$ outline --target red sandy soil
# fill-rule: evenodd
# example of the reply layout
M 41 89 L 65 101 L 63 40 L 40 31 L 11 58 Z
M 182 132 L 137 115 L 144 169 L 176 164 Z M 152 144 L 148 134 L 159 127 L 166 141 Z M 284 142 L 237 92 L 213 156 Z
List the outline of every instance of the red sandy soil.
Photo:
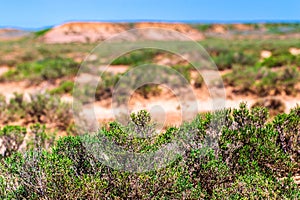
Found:
M 132 95 L 130 100 L 128 106 L 131 111 L 135 111 L 143 109 L 149 110 L 154 119 L 158 121 L 165 121 L 164 126 L 171 125 L 179 125 L 182 119 L 180 103 L 174 94 L 170 90 L 163 87 L 162 90 L 162 94 L 158 96 L 152 96 L 146 99 L 137 94 Z M 23 81 L 22 82 L 0 83 L 0 92 L 7 97 L 7 99 L 12 97 L 14 92 L 23 93 L 28 94 L 46 91 L 48 89 L 54 88 L 58 84 L 51 84 L 44 82 L 37 86 L 30 86 L 27 82 Z M 252 95 L 236 95 L 231 87 L 226 87 L 226 100 L 223 105 L 228 108 L 237 108 L 241 102 L 247 102 L 249 107 L 259 99 Z M 108 99 L 93 103 L 94 111 L 98 120 L 102 122 L 107 122 L 113 120 L 115 117 L 112 108 L 111 99 Z M 206 87 L 198 89 L 193 88 L 193 92 L 197 99 L 198 112 L 206 112 L 214 109 L 213 107 L 209 91 Z M 276 96 L 285 103 L 286 108 L 286 112 L 300 103 L 300 93 L 296 97 L 286 96 Z M 113 73 L 122 73 L 127 70 L 128 66 L 110 66 L 107 70 Z M 62 95 L 63 100 L 71 103 L 73 99 L 71 95 Z M 2 73 L 8 69 L 4 67 L 0 67 L 0 73 Z M 192 77 L 194 77 L 197 72 L 192 72 Z M 187 105 L 194 103 L 192 102 L 186 101 Z M 229 71 L 225 71 L 220 73 L 223 74 Z M 300 85 L 296 86 L 300 88 Z

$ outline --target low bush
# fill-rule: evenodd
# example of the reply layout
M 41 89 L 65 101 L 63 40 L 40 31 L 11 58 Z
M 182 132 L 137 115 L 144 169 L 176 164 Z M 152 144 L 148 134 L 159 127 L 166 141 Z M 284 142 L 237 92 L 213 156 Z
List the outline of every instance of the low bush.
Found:
M 14 152 L 18 151 L 24 140 L 24 138 L 26 134 L 26 128 L 25 128 L 18 126 L 5 126 L 0 131 L 1 148 L 2 152 L 1 151 L 2 156 L 7 157 L 13 154 Z
M 227 74 L 223 77 L 226 84 L 234 87 L 234 92 L 241 93 L 252 93 L 261 96 L 276 95 L 284 93 L 288 95 L 294 95 L 297 91 L 295 86 L 299 81 L 299 72 L 295 67 L 291 67 L 281 68 L 275 71 L 273 71 L 265 67 L 256 66 L 254 67 L 242 67 L 236 66 L 238 67 L 234 67 L 232 72 Z
M 160 89 L 159 85 L 155 84 L 147 84 L 145 85 L 144 85 L 136 90 L 136 92 L 142 96 L 147 99 L 148 98 L 151 96 L 159 96 L 157 95 L 161 94 L 161 87 Z
M 288 52 L 286 53 L 282 53 L 277 55 L 273 55 L 265 59 L 258 63 L 261 66 L 265 66 L 270 68 L 275 67 L 280 67 L 284 66 L 295 65 L 299 66 L 300 64 L 300 56 L 296 56 L 291 54 Z
M 186 151 L 165 167 L 161 168 L 154 167 L 152 171 L 135 173 L 117 170 L 105 165 L 90 154 L 83 142 L 84 137 L 76 136 L 70 136 L 59 139 L 54 147 L 49 151 L 40 148 L 35 151 L 30 151 L 25 154 L 14 154 L 0 161 L 0 197 L 12 199 L 71 199 L 129 199 L 239 199 L 243 198 L 258 199 L 264 198 L 295 199 L 300 199 L 300 190 L 290 177 L 299 171 L 299 159 L 297 139 L 299 135 L 299 106 L 287 114 L 278 115 L 273 121 L 268 121 L 268 113 L 266 109 L 262 108 L 247 109 L 246 104 L 241 104 L 239 109 L 229 109 L 197 116 L 192 122 L 188 122 L 178 128 L 172 127 L 159 134 L 141 138 L 132 133 L 142 129 L 153 133 L 154 129 L 149 114 L 144 111 L 131 115 L 130 123 L 126 126 L 114 122 L 107 128 L 102 128 L 95 137 L 101 137 L 106 136 L 106 142 L 112 141 L 129 151 L 142 153 L 155 151 L 168 144 L 178 137 L 193 133 L 193 143 L 183 143 Z M 205 146 L 205 142 L 213 142 L 213 138 L 220 148 L 213 145 Z M 111 159 L 109 154 L 107 159 Z M 294 143 L 290 143 L 291 139 Z
M 72 81 L 63 81 L 63 83 L 62 81 L 58 87 L 51 90 L 48 92 L 52 95 L 56 95 L 65 94 L 67 93 L 72 94 L 73 89 L 74 85 L 74 82 Z
M 22 94 L 15 94 L 15 96 L 8 101 L 10 102 L 6 102 L 5 98 L 0 99 L 0 104 L 1 108 L 0 113 L 1 118 L 0 121 L 1 124 L 16 123 L 25 125 L 37 123 L 47 124 L 52 127 L 57 128 L 61 130 L 66 130 L 72 127 L 73 122 L 71 108 L 69 104 L 63 102 L 58 98 L 53 97 L 48 94 L 43 94 L 31 95 L 29 101 L 25 100 Z
M 197 76 L 194 81 L 194 87 L 196 88 L 200 88 L 204 85 L 204 81 L 203 77 L 199 74 L 197 74 Z
M 298 70 L 294 67 L 286 67 L 286 68 L 278 70 L 279 71 L 274 72 L 265 69 L 261 71 L 262 75 L 262 77 L 257 77 L 260 78 L 254 85 L 257 90 L 257 91 L 260 96 L 275 95 L 284 93 L 288 95 L 291 95 L 296 94 L 297 90 L 296 91 L 295 86 L 299 81 L 299 74 Z
M 51 81 L 55 80 L 56 79 L 68 76 L 75 76 L 79 68 L 79 64 L 70 59 L 65 59 L 57 57 L 58 58 L 45 59 L 40 61 L 34 62 L 29 62 L 17 65 L 16 69 L 9 70 L 9 71 L 4 74 L 1 78 L 2 81 L 16 81 L 27 80 L 33 83 L 38 83 L 44 80 Z
M 63 83 L 57 88 L 53 89 L 55 90 L 50 91 L 50 93 L 55 94 L 65 93 L 66 92 L 72 90 L 73 95 L 78 99 L 80 99 L 82 103 L 86 103 L 91 102 L 95 100 L 98 100 L 96 101 L 107 99 L 112 97 L 113 90 L 118 81 L 120 77 L 120 73 L 115 75 L 109 72 L 105 72 L 101 74 L 101 78 L 95 90 L 95 88 L 94 83 L 79 83 L 78 81 L 77 85 L 74 85 L 71 81 L 67 81 Z
M 189 82 L 191 81 L 191 72 L 190 72 L 192 68 L 192 66 L 190 65 L 184 66 L 178 65 L 174 65 L 176 66 L 172 66 L 172 70 L 173 69 L 175 70 Z
M 299 163 L 300 159 L 300 118 L 299 120 L 300 112 L 300 107 L 295 107 L 297 108 L 292 109 L 289 114 L 280 114 L 275 117 L 274 122 L 274 127 L 277 132 L 278 132 L 277 143 L 285 153 L 288 153 L 292 158 L 294 160 Z
M 24 127 L 16 125 L 12 126 L 13 125 L 7 125 L 3 127 L 0 131 L 0 138 L 1 144 L 0 157 L 8 157 L 15 153 L 19 151 L 23 152 L 26 150 L 39 148 L 43 148 L 48 149 L 50 145 L 51 146 L 52 146 L 55 138 L 55 134 L 53 133 L 47 132 L 46 134 L 46 127 L 39 124 L 35 124 L 31 126 L 30 127 L 29 132 L 26 127 Z
M 219 70 L 231 69 L 233 65 L 243 65 L 241 66 L 248 65 L 253 65 L 257 62 L 259 58 L 253 54 L 247 54 L 239 52 L 230 51 L 226 51 L 218 54 L 212 57 L 213 60 L 217 66 Z
M 121 56 L 114 60 L 111 64 L 114 65 L 125 65 L 136 66 L 142 64 L 146 64 L 150 62 L 151 62 L 155 55 L 157 55 L 159 51 L 157 50 L 150 49 L 146 50 L 144 49 L 142 50 L 136 50 L 129 53 Z

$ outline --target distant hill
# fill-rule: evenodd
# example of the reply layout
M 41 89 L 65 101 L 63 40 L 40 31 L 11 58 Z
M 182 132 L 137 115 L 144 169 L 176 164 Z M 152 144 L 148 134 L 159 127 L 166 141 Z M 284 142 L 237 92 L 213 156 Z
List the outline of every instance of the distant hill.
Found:
M 18 29 L 8 28 L 3 28 L 1 29 L 0 30 L 0 40 L 12 40 L 21 38 L 25 36 L 27 36 L 31 33 L 28 31 Z
M 128 21 L 124 22 L 82 22 L 70 22 L 55 26 L 37 30 L 22 29 L 16 28 L 0 28 L 0 41 L 14 40 L 31 35 L 40 42 L 51 43 L 91 43 L 105 40 L 119 33 L 132 29 L 140 29 L 152 27 L 156 28 L 160 28 L 177 31 L 194 40 L 200 41 L 206 38 L 214 38 L 214 37 L 227 39 L 264 38 L 300 38 L 300 23 L 230 23 L 203 23 L 189 22 L 185 23 L 181 22 L 144 22 L 140 21 L 132 22 Z M 149 40 L 149 39 L 162 41 L 178 39 L 177 34 L 171 31 L 167 32 L 153 29 L 148 31 L 136 31 L 126 35 L 124 39 L 133 41 L 138 40 Z M 186 38 L 181 38 L 182 40 L 186 40 Z
M 186 24 L 176 23 L 165 23 L 143 22 L 131 24 L 129 23 L 114 23 L 92 22 L 70 22 L 55 27 L 45 33 L 41 38 L 41 40 L 47 43 L 59 43 L 82 42 L 80 43 L 102 41 L 107 39 L 118 33 L 128 30 L 132 28 L 143 28 L 152 27 L 168 29 L 180 32 L 195 40 L 201 40 L 205 38 L 202 33 L 196 29 Z M 165 32 L 163 33 L 158 29 L 145 34 L 145 32 L 138 32 L 134 35 L 128 35 L 130 40 L 143 39 L 168 40 L 174 38 L 171 32 L 167 34 Z

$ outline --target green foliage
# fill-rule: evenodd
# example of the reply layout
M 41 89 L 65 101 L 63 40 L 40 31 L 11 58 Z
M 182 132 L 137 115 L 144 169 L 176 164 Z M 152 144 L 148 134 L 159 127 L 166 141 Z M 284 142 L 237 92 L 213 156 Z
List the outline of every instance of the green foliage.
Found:
M 0 131 L 1 148 L 3 148 L 2 156 L 6 157 L 11 155 L 15 152 L 18 151 L 24 140 L 24 138 L 26 134 L 26 129 L 22 127 L 18 126 L 5 126 Z
M 249 172 L 256 168 L 261 172 L 267 173 L 271 170 L 273 174 L 276 173 L 290 173 L 294 169 L 295 165 L 290 159 L 287 154 L 284 153 L 276 143 L 278 135 L 271 124 L 265 124 L 268 117 L 266 109 L 260 108 L 256 108 L 250 112 L 245 106 L 244 104 L 241 104 L 240 109 L 233 110 L 234 122 L 231 127 L 225 128 L 220 139 L 221 154 L 223 158 L 234 173 Z
M 241 65 L 253 65 L 258 61 L 258 57 L 254 56 L 256 55 L 242 53 L 240 52 L 228 51 L 224 51 L 212 57 L 213 60 L 217 66 L 219 70 L 229 69 L 233 68 L 231 67 L 236 64 Z
M 74 85 L 74 82 L 72 81 L 63 81 L 63 83 L 62 81 L 58 87 L 53 89 L 48 92 L 52 95 L 56 94 L 57 95 L 69 93 L 72 94 L 73 89 Z
M 118 82 L 120 77 L 120 74 L 115 75 L 111 73 L 110 73 L 105 72 L 101 74 L 101 81 L 98 86 L 96 90 L 95 96 L 96 100 L 100 100 L 110 98 L 112 95 L 113 90 L 115 86 Z
M 149 98 L 149 96 L 156 96 L 160 94 L 161 93 L 161 89 L 160 89 L 159 85 L 155 84 L 147 84 L 137 89 L 137 93 L 141 95 L 145 98 Z
M 241 93 L 249 92 L 260 96 L 275 95 L 285 93 L 289 95 L 295 94 L 296 90 L 294 86 L 298 83 L 299 79 L 299 72 L 295 67 L 291 67 L 281 68 L 275 71 L 273 71 L 267 68 L 258 66 L 252 67 L 242 67 L 236 66 L 231 73 L 227 74 L 223 77 L 226 84 L 234 87 L 234 92 Z
M 0 116 L 1 116 L 0 121 L 1 124 L 5 124 L 20 121 L 20 123 L 25 125 L 34 123 L 38 123 L 47 124 L 53 127 L 59 128 L 61 130 L 65 130 L 72 126 L 73 122 L 71 110 L 71 106 L 68 104 L 63 102 L 58 98 L 51 96 L 48 94 L 39 94 L 30 96 L 30 101 L 25 101 L 23 95 L 19 94 L 15 94 L 15 96 L 7 103 L 4 98 L 0 99 L 0 107 L 1 105 Z
M 107 99 L 112 97 L 112 93 L 115 86 L 118 82 L 120 77 L 120 74 L 115 75 L 111 73 L 107 72 L 103 72 L 101 75 L 101 80 L 100 80 L 96 89 L 93 83 L 84 83 L 82 86 L 81 84 L 75 85 L 70 82 L 66 83 L 66 86 L 64 83 L 58 88 L 54 89 L 54 92 L 52 89 L 52 93 L 59 93 L 67 89 L 67 90 L 71 88 L 71 85 L 75 86 L 75 90 L 72 91 L 73 95 L 74 95 L 84 103 L 91 102 L 95 100 L 102 100 Z
M 294 184 L 292 178 L 287 178 L 283 181 L 279 181 L 273 178 L 262 173 L 256 172 L 238 176 L 235 181 L 231 185 L 231 187 L 224 187 L 216 188 L 213 192 L 212 199 L 299 199 L 300 197 L 299 189 L 296 184 Z
M 264 25 L 267 29 L 268 33 L 277 34 L 292 33 L 299 32 L 300 28 L 300 27 L 299 23 L 268 23 Z
M 20 119 L 25 117 L 26 114 L 24 110 L 25 106 L 24 104 L 25 104 L 23 99 L 24 99 L 22 94 L 17 94 L 15 93 L 13 98 L 10 99 L 9 102 L 7 102 L 5 97 L 4 96 L 0 96 L 0 108 L 1 106 L 0 114 L 1 118 L 0 119 L 1 124 L 4 124 L 15 121 L 19 121 Z
M 296 160 L 299 164 L 300 158 L 300 134 L 299 136 L 300 130 L 300 118 L 299 120 L 300 112 L 300 108 L 299 106 L 291 110 L 289 114 L 281 114 L 275 117 L 274 122 L 274 126 L 279 135 L 278 134 L 277 142 L 280 146 L 283 151 L 290 154 L 294 160 Z
M 298 71 L 297 68 L 293 67 L 286 67 L 288 68 L 281 69 L 275 72 L 269 71 L 271 70 L 265 70 L 267 69 L 261 71 L 262 75 L 262 76 L 259 81 L 256 82 L 254 86 L 256 87 L 257 91 L 260 96 L 266 96 L 272 92 L 273 92 L 273 95 L 285 93 L 288 95 L 291 95 L 296 93 L 295 85 L 299 82 L 299 78 L 300 76 Z
M 278 67 L 291 65 L 295 65 L 299 66 L 300 62 L 300 56 L 296 56 L 289 53 L 290 52 L 285 52 L 280 54 L 269 56 L 271 57 L 266 58 L 260 62 L 259 63 L 260 66 L 264 66 L 272 68 L 273 67 Z
M 196 88 L 200 88 L 204 85 L 204 81 L 203 77 L 199 74 L 197 74 L 197 76 L 194 81 L 194 87 Z
M 206 31 L 210 29 L 212 25 L 210 24 L 198 24 L 193 26 L 195 27 L 195 28 L 202 32 Z
M 193 67 L 189 65 L 187 66 L 176 65 L 171 67 L 175 70 L 189 82 L 191 81 L 191 75 L 190 71 L 192 68 Z
M 121 56 L 114 60 L 111 64 L 114 65 L 125 65 L 136 66 L 142 64 L 148 63 L 153 59 L 155 55 L 157 55 L 159 51 L 151 49 L 146 49 L 148 50 L 142 49 L 144 50 L 139 50 L 133 51 L 127 54 Z
M 133 199 L 256 199 L 264 198 L 295 199 L 300 198 L 300 190 L 290 177 L 299 170 L 299 156 L 297 143 L 291 144 L 287 141 L 296 141 L 295 137 L 299 137 L 299 108 L 297 107 L 288 114 L 278 115 L 272 122 L 268 122 L 268 111 L 263 108 L 256 108 L 248 110 L 246 104 L 241 104 L 239 109 L 228 109 L 196 117 L 192 122 L 186 123 L 179 128 L 170 128 L 163 132 L 147 138 L 141 138 L 131 132 L 152 127 L 150 115 L 145 110 L 131 115 L 131 120 L 126 127 L 115 122 L 99 131 L 97 137 L 104 136 L 127 150 L 142 153 L 150 151 L 154 151 L 171 142 L 183 133 L 194 133 L 193 143 L 185 145 L 186 152 L 164 168 L 141 173 L 132 173 L 116 170 L 104 165 L 90 154 L 83 144 L 83 137 L 75 136 L 64 137 L 58 140 L 50 152 L 40 148 L 35 151 L 30 151 L 25 154 L 13 154 L 0 162 L 0 195 L 2 199 L 8 198 L 21 199 L 70 199 L 125 199 L 129 197 Z M 213 136 L 219 137 L 219 148 L 206 148 L 201 144 Z
M 46 33 L 52 29 L 53 28 L 45 28 L 47 29 L 43 29 L 35 32 L 35 36 L 38 37 L 45 35 Z
M 0 131 L 1 151 L 0 157 L 8 157 L 17 152 L 18 151 L 22 151 L 30 149 L 43 148 L 47 149 L 50 147 L 49 146 L 53 145 L 55 135 L 51 133 L 46 133 L 46 127 L 39 124 L 35 124 L 31 126 L 30 127 L 30 131 L 27 131 L 26 127 L 16 126 L 5 125 Z
M 77 63 L 70 59 L 56 58 L 53 59 L 51 58 L 47 59 L 45 59 L 40 61 L 34 62 L 25 63 L 17 65 L 16 69 L 9 70 L 9 71 L 4 74 L 1 78 L 2 81 L 16 81 L 27 80 L 31 82 L 40 82 L 44 80 L 53 80 L 67 76 L 73 76 L 76 74 L 79 67 Z

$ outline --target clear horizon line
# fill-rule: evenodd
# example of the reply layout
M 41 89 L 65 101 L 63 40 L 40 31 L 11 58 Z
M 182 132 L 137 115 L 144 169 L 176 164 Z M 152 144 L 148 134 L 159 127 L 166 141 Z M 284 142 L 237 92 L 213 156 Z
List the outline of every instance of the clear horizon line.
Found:
M 270 20 L 264 19 L 244 20 L 199 20 L 195 19 L 189 20 L 170 20 L 150 19 L 126 19 L 106 20 L 93 20 L 95 19 L 87 20 L 74 19 L 72 20 L 66 20 L 61 22 L 61 23 L 50 25 L 41 26 L 33 28 L 34 27 L 29 27 L 9 25 L 0 25 L 0 28 L 11 28 L 25 30 L 41 30 L 46 28 L 50 28 L 62 24 L 70 22 L 94 22 L 121 23 L 125 23 L 146 22 L 165 22 L 176 23 L 199 24 L 228 24 L 241 23 L 245 24 L 262 23 L 300 23 L 300 19 L 289 20 L 283 19 L 275 19 Z

